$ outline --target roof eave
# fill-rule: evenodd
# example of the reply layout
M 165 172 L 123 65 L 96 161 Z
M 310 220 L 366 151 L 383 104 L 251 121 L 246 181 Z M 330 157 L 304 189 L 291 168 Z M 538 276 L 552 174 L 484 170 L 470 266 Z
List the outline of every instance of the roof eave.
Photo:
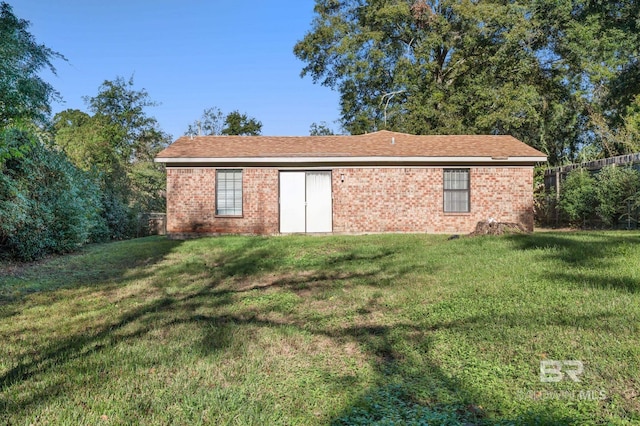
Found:
M 475 156 L 441 156 L 437 157 L 227 157 L 223 158 L 199 157 L 156 157 L 154 162 L 184 165 L 207 164 L 214 165 L 236 165 L 241 164 L 249 166 L 254 165 L 289 165 L 312 164 L 325 165 L 348 164 L 366 164 L 370 165 L 377 164 L 381 165 L 388 164 L 465 164 L 530 164 L 543 163 L 547 161 L 547 156 L 515 156 L 509 157 L 503 156 L 497 157 L 485 156 L 481 157 Z

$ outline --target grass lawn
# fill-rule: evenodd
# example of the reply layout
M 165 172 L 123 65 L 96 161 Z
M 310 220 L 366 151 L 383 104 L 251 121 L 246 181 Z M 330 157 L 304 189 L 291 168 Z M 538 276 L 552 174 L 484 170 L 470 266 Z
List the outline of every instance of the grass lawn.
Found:
M 158 237 L 91 246 L 78 253 L 27 265 L 0 263 L 0 420 L 12 424 L 223 424 L 236 425 L 311 424 L 638 424 L 640 420 L 640 232 L 552 233 L 470 238 L 447 241 L 445 236 L 422 235 L 234 237 L 173 241 Z M 544 376 L 560 382 L 541 382 L 540 364 L 552 360 L 582 362 L 582 374 L 577 363 L 562 365 L 562 372 L 574 372 L 580 383 L 546 370 Z

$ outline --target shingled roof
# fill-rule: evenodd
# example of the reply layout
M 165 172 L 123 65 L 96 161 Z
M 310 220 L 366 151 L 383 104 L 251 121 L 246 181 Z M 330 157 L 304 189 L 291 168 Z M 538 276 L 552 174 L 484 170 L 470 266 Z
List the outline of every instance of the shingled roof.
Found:
M 534 163 L 546 161 L 546 155 L 511 136 L 479 135 L 459 135 L 419 136 L 383 130 L 368 134 L 349 136 L 344 135 L 285 137 L 261 136 L 183 136 L 156 156 L 156 162 L 176 163 L 297 163 L 396 162 L 510 162 Z

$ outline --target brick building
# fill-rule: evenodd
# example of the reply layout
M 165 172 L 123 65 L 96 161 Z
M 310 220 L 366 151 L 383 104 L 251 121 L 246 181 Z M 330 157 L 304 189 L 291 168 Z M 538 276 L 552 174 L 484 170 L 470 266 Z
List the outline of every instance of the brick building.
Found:
M 424 232 L 429 233 L 469 233 L 478 222 L 492 218 L 498 221 L 522 223 L 527 229 L 533 229 L 533 165 L 547 160 L 545 155 L 510 136 L 420 136 L 384 131 L 364 135 L 347 136 L 268 137 L 264 136 L 216 136 L 182 137 L 157 155 L 156 160 L 167 164 L 167 233 L 174 238 L 194 234 L 260 234 L 333 232 L 338 233 Z

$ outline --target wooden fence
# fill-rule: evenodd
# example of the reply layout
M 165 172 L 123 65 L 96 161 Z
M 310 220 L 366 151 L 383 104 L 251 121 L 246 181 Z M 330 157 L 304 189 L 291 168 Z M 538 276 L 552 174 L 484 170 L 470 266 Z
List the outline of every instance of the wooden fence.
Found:
M 166 235 L 166 214 L 164 213 L 150 212 L 152 213 L 146 213 L 140 214 L 138 222 L 138 236 L 161 235 Z
M 545 169 L 544 178 L 545 190 L 549 191 L 555 188 L 556 194 L 559 195 L 561 182 L 567 175 L 571 171 L 578 168 L 583 168 L 592 171 L 596 171 L 601 169 L 606 166 L 617 165 L 636 165 L 640 166 L 640 153 L 635 153 L 629 154 L 585 162 L 572 164 Z

